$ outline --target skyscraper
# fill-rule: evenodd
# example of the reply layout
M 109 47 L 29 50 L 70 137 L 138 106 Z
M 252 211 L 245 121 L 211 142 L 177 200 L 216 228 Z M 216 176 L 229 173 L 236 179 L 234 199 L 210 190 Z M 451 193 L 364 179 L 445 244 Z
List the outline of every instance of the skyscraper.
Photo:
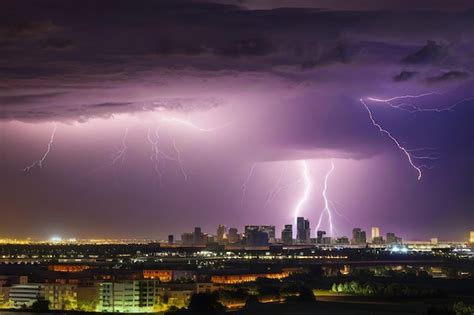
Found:
M 289 225 L 285 225 L 285 226 L 281 233 L 281 239 L 283 243 L 284 244 L 288 245 L 293 243 L 293 233 L 292 226 L 290 223 Z
M 229 229 L 228 238 L 228 242 L 232 244 L 232 243 L 236 243 L 239 242 L 240 238 L 237 228 L 231 228 Z
M 379 227 L 372 227 L 371 232 L 371 238 L 373 242 L 374 238 L 379 238 L 380 236 L 380 231 Z
M 227 229 L 225 225 L 220 224 L 217 229 L 217 233 L 216 234 L 217 238 L 217 242 L 220 244 L 224 244 L 227 240 Z
M 360 228 L 354 228 L 352 232 L 352 244 L 358 245 L 363 244 L 367 243 L 366 238 L 366 232 L 364 231 Z
M 305 220 L 304 217 L 298 217 L 297 220 L 297 241 L 301 243 L 305 243 L 309 242 L 310 238 L 310 224 L 309 220 Z
M 474 231 L 470 231 L 469 243 L 474 244 Z

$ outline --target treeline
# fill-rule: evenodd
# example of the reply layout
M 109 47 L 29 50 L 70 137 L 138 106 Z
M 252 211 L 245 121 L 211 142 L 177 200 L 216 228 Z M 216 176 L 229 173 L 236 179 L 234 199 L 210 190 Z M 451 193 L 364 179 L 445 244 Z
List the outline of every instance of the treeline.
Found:
M 352 282 L 334 283 L 333 284 L 330 291 L 337 293 L 349 294 L 363 296 L 372 296 L 395 297 L 430 297 L 437 296 L 440 294 L 438 290 L 429 288 L 418 288 L 410 287 L 404 284 L 398 283 L 394 283 L 386 284 L 365 282 L 367 283 L 360 283 L 356 281 L 350 281 Z

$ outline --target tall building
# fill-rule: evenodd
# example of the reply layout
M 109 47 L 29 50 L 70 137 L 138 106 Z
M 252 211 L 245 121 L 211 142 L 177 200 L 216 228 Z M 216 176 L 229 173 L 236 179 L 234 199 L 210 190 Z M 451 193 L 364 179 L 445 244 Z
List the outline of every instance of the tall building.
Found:
M 246 237 L 247 235 L 250 231 L 254 231 L 257 230 L 264 233 L 267 233 L 269 242 L 274 243 L 275 241 L 275 226 L 271 225 L 248 225 L 246 226 L 245 227 L 245 233 Z
M 297 220 L 297 241 L 301 243 L 305 243 L 309 242 L 310 238 L 310 224 L 309 220 L 305 220 L 304 217 L 298 217 Z
M 401 238 L 396 236 L 395 233 L 390 233 L 390 232 L 386 234 L 386 244 L 391 245 L 397 244 L 401 244 L 402 243 L 402 239 Z
M 474 244 L 474 231 L 470 231 L 469 242 L 469 243 Z
M 326 234 L 326 231 L 317 231 L 317 237 L 316 242 L 317 244 L 321 244 L 323 243 L 323 239 Z
M 173 244 L 174 242 L 174 236 L 172 235 L 168 235 L 168 244 Z
M 49 308 L 53 310 L 76 310 L 78 305 L 77 292 L 77 286 L 72 284 L 52 283 L 44 283 L 43 286 L 44 295 L 44 299 L 49 302 Z
M 192 233 L 183 233 L 181 236 L 181 240 L 183 245 L 192 245 L 194 241 L 194 234 Z
M 221 225 L 218 226 L 216 235 L 217 237 L 217 242 L 220 244 L 224 244 L 227 240 L 227 230 L 226 226 L 221 224 Z
M 231 228 L 229 229 L 228 238 L 228 243 L 234 244 L 239 242 L 240 241 L 240 237 L 238 233 L 238 229 L 236 228 Z
M 358 245 L 365 244 L 366 244 L 367 240 L 366 239 L 366 232 L 364 231 L 360 228 L 354 228 L 352 232 L 352 244 Z
M 111 282 L 101 282 L 99 289 L 99 300 L 98 311 L 103 312 L 126 312 L 130 313 L 145 312 L 151 312 L 158 299 L 157 291 L 159 290 L 159 280 L 123 280 L 125 281 Z
M 289 245 L 293 243 L 293 231 L 292 226 L 290 223 L 289 225 L 285 225 L 285 226 L 281 233 L 281 239 L 284 245 Z
M 204 244 L 204 236 L 200 227 L 195 227 L 193 235 L 193 244 L 197 245 L 201 245 Z
M 41 284 L 36 284 L 30 283 L 32 284 L 14 284 L 10 289 L 9 297 L 10 301 L 14 308 L 29 308 L 37 301 L 44 298 L 44 292 Z
M 371 239 L 373 243 L 374 238 L 376 238 L 380 237 L 380 231 L 379 227 L 372 227 L 371 232 Z

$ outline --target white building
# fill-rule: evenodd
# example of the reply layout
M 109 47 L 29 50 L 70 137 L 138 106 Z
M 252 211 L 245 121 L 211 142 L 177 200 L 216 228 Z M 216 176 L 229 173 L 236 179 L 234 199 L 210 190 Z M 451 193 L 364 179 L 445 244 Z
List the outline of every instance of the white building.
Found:
M 9 295 L 9 299 L 11 304 L 14 308 L 22 308 L 24 307 L 29 308 L 37 301 L 42 298 L 44 298 L 43 294 L 42 285 L 40 284 L 14 284 L 10 289 Z
M 157 301 L 159 298 L 157 293 L 158 289 L 159 281 L 155 280 L 125 280 L 127 281 L 109 282 L 104 282 L 99 284 L 99 305 L 97 311 L 104 312 L 126 312 L 130 313 L 145 312 L 151 312 Z

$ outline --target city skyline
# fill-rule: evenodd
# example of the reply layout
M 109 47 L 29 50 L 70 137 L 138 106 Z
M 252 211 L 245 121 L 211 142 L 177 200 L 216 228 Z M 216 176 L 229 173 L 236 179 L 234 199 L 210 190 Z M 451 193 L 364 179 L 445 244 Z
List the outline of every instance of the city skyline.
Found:
M 74 2 L 7 0 L 0 15 L 6 23 L 0 24 L 0 175 L 0 238 L 152 238 L 161 238 L 199 227 L 209 232 L 222 223 L 242 229 L 247 225 L 274 225 L 278 231 L 290 223 L 296 236 L 296 217 L 306 217 L 311 223 L 311 238 L 320 229 L 332 236 L 351 236 L 353 227 L 361 227 L 369 235 L 373 225 L 407 239 L 463 240 L 474 227 L 474 142 L 474 58 L 474 8 L 469 1 L 435 2 L 427 8 L 424 0 L 401 6 L 395 1 L 350 4 L 339 1 L 193 1 L 90 1 L 90 5 Z

